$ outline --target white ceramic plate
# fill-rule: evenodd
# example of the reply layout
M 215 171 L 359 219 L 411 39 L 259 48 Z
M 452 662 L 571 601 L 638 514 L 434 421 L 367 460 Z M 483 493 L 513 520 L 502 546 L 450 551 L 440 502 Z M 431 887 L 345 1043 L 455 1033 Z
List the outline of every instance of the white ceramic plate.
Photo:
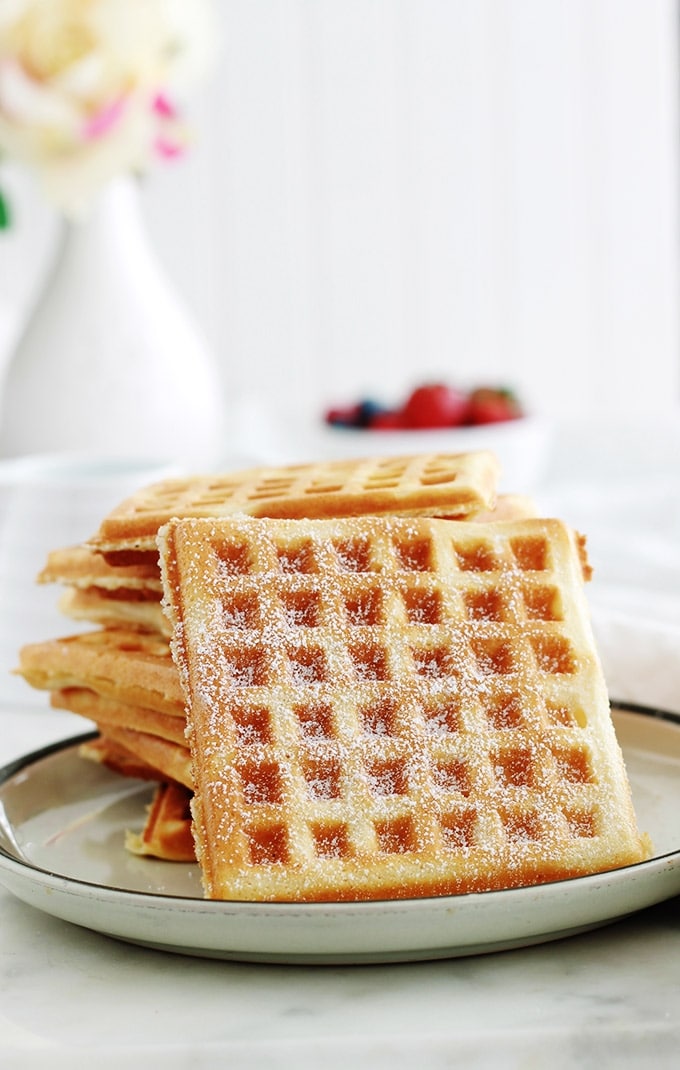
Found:
M 656 852 L 652 860 L 613 872 L 527 888 L 450 897 L 361 903 L 315 904 L 269 904 L 203 901 L 197 867 L 129 856 L 122 843 L 125 828 L 140 828 L 151 790 L 144 782 L 124 779 L 78 757 L 76 739 L 24 757 L 0 771 L 0 882 L 20 899 L 52 915 L 117 938 L 174 952 L 225 959 L 298 963 L 346 963 L 407 961 L 462 956 L 545 942 L 602 925 L 680 893 L 680 717 L 637 708 L 617 708 L 614 719 L 627 764 L 640 826 L 652 836 Z

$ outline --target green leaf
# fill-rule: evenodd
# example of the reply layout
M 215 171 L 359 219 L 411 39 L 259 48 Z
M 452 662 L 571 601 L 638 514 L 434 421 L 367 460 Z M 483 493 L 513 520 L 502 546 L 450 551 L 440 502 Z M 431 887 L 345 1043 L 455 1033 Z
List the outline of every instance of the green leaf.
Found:
M 11 220 L 9 208 L 8 204 L 1 191 L 0 192 L 0 230 L 9 228 Z

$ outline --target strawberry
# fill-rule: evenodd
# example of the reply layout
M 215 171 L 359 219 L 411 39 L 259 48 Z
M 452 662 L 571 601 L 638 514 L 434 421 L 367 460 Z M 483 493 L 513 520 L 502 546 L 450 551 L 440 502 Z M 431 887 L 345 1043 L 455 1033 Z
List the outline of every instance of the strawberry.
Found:
M 480 387 L 472 391 L 469 396 L 466 423 L 474 425 L 503 422 L 519 418 L 523 415 L 521 407 L 516 397 L 509 389 L 503 388 Z
M 431 383 L 416 387 L 409 396 L 402 410 L 403 426 L 414 429 L 441 428 L 461 425 L 465 420 L 467 409 L 467 398 L 465 394 L 454 388 L 441 383 Z
M 371 430 L 382 431 L 403 429 L 404 425 L 401 413 L 397 411 L 389 410 L 385 410 L 374 415 L 368 425 Z
M 332 426 L 349 427 L 357 426 L 359 418 L 359 407 L 355 405 L 344 407 L 334 407 L 327 409 L 324 415 L 324 421 Z

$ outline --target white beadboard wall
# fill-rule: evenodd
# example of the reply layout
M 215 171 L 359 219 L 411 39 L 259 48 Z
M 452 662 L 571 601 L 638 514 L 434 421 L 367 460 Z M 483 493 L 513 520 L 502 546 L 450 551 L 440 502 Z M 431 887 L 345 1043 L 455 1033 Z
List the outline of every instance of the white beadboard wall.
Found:
M 551 416 L 667 407 L 680 401 L 678 170 L 678 7 L 671 0 L 220 0 L 223 38 L 219 68 L 191 109 L 197 144 L 185 162 L 153 172 L 143 191 L 149 227 L 169 272 L 201 323 L 220 360 L 228 397 L 258 396 L 268 403 L 309 412 L 366 394 L 392 401 L 419 379 L 439 377 L 464 383 L 494 379 L 514 384 L 533 408 Z M 21 178 L 11 175 L 18 210 L 16 231 L 0 240 L 0 310 L 16 318 L 23 315 L 48 245 L 53 220 Z

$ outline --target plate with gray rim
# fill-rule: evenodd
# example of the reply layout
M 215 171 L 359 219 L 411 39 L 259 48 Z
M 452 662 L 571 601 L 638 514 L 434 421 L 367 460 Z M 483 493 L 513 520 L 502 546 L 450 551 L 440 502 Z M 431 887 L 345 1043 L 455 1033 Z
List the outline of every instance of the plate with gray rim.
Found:
M 353 903 L 263 903 L 204 900 L 198 866 L 136 857 L 124 848 L 125 829 L 140 829 L 153 789 L 147 782 L 121 777 L 77 755 L 83 735 L 34 752 L 0 769 L 0 885 L 29 905 L 58 918 L 114 938 L 171 952 L 227 960 L 320 964 L 408 962 L 494 952 L 558 939 L 601 926 L 680 894 L 680 715 L 617 703 L 612 712 L 626 762 L 640 828 L 651 835 L 655 856 L 644 862 L 610 872 L 523 888 L 455 896 Z

